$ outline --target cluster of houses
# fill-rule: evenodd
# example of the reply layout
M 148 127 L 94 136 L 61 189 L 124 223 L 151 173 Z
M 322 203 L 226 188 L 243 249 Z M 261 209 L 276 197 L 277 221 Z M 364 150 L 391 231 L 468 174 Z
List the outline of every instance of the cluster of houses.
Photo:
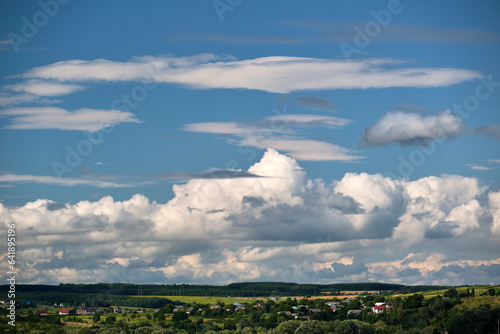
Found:
M 392 307 L 393 303 L 391 302 L 387 303 L 383 302 L 379 302 L 370 307 L 366 307 L 363 303 L 360 309 L 348 310 L 347 314 L 360 314 L 364 310 L 368 308 L 375 314 L 379 314 Z M 311 315 L 301 315 L 300 309 L 304 308 L 307 309 L 309 313 L 318 313 L 323 310 L 316 308 L 309 309 L 307 305 L 292 306 L 292 312 L 288 311 L 282 311 L 277 313 L 295 317 L 297 319 L 304 319 L 311 320 Z M 329 306 L 333 313 L 344 307 L 344 305 L 340 302 L 326 302 L 325 304 Z M 350 303 L 353 299 L 346 299 L 345 302 Z
M 66 308 L 60 308 L 58 314 L 62 316 L 67 315 L 92 315 L 96 312 L 100 312 L 104 314 L 110 311 L 114 313 L 130 313 L 130 309 L 121 309 L 118 307 L 114 306 L 109 310 L 99 309 L 97 310 L 93 308 L 79 309 L 75 310 Z M 311 320 L 311 315 L 305 315 L 301 310 L 306 309 L 308 313 L 312 313 L 312 314 L 321 312 L 322 310 L 318 308 L 310 308 L 306 305 L 292 306 L 292 311 L 281 311 L 277 314 L 284 314 L 300 319 Z M 392 303 L 378 302 L 371 307 L 371 311 L 376 314 L 379 314 L 392 307 Z M 325 304 L 329 306 L 333 313 L 344 307 L 345 303 L 349 304 L 355 299 L 346 299 L 342 302 L 326 302 Z M 174 312 L 181 311 L 191 314 L 195 310 L 192 306 L 186 309 L 181 305 L 174 305 Z M 358 314 L 369 307 L 362 304 L 361 302 L 361 309 L 348 310 L 348 314 Z M 240 303 L 236 302 L 232 304 L 237 312 L 245 309 L 245 306 Z M 35 312 L 43 317 L 49 314 L 48 310 L 42 309 Z M 221 305 L 213 305 L 209 308 L 213 310 L 221 309 Z M 266 305 L 263 303 L 259 303 L 253 307 L 262 308 Z M 136 310 L 137 313 L 142 313 L 142 310 Z M 158 312 L 159 310 L 155 308 L 154 312 Z M 228 312 L 231 309 L 227 309 Z
M 60 308 L 57 314 L 62 316 L 65 315 L 93 315 L 96 311 L 97 310 L 93 308 L 81 309 L 77 309 L 77 310 L 65 308 Z M 37 310 L 36 313 L 37 314 L 41 316 L 45 316 L 49 315 L 49 311 L 46 309 L 40 309 L 42 310 Z

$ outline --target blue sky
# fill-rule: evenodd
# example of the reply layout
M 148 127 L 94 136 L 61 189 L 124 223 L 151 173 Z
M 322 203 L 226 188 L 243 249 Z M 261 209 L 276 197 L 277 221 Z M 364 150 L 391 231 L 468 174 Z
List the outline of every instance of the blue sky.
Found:
M 306 281 L 311 282 L 366 281 L 437 284 L 492 283 L 500 278 L 500 197 L 499 189 L 500 87 L 498 2 L 442 1 L 438 3 L 415 1 L 332 2 L 219 0 L 202 2 L 128 1 L 87 2 L 52 0 L 24 3 L 5 2 L 0 13 L 0 151 L 0 222 L 15 222 L 22 247 L 21 278 L 31 283 L 118 281 L 172 283 L 223 283 L 248 280 Z

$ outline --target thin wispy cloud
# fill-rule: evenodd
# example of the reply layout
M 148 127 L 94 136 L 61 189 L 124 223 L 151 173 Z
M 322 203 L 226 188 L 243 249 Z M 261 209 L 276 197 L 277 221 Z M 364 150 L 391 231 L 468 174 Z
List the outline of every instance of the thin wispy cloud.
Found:
M 363 158 L 356 155 L 350 150 L 334 144 L 317 140 L 305 138 L 297 134 L 296 130 L 302 128 L 307 128 L 320 127 L 334 129 L 343 127 L 351 123 L 351 120 L 330 116 L 314 115 L 283 114 L 267 117 L 264 121 L 250 122 L 210 122 L 186 124 L 183 129 L 189 132 L 207 133 L 232 136 L 227 141 L 232 144 L 240 146 L 246 146 L 261 149 L 273 148 L 285 152 L 296 159 L 314 161 L 355 161 Z
M 355 162 L 365 157 L 356 155 L 352 150 L 330 143 L 316 140 L 293 136 L 263 136 L 253 135 L 244 137 L 234 142 L 238 145 L 243 146 L 253 147 L 261 149 L 272 148 L 285 152 L 296 159 L 307 161 L 346 161 Z
M 10 49 L 11 41 L 9 40 L 0 40 L 0 52 L 2 52 Z
M 63 102 L 58 100 L 49 99 L 42 97 L 36 95 L 23 93 L 19 94 L 14 94 L 6 92 L 0 92 L 0 107 L 9 107 L 19 105 L 35 103 L 38 104 L 53 104 Z
M 167 37 L 170 40 L 180 40 L 184 41 L 188 40 L 193 41 L 219 42 L 239 44 L 294 44 L 303 43 L 304 41 L 298 38 L 291 37 L 277 36 L 251 35 L 231 35 L 215 34 L 196 36 L 192 36 L 183 34 L 185 35 L 176 35 Z
M 112 181 L 97 180 L 76 178 L 60 178 L 52 176 L 34 175 L 6 174 L 0 174 L 0 182 L 12 184 L 19 183 L 37 183 L 53 185 L 64 186 L 92 186 L 102 188 L 123 188 L 135 186 L 133 184 L 112 182 Z
M 492 168 L 487 167 L 474 164 L 467 164 L 471 170 L 482 171 L 490 170 Z
M 202 173 L 192 173 L 180 171 L 178 172 L 174 172 L 164 173 L 157 177 L 159 179 L 180 180 L 191 179 L 222 179 L 245 178 L 260 178 L 261 176 L 244 171 L 239 170 L 219 169 L 215 169 Z
M 32 94 L 36 96 L 45 96 L 50 97 L 64 95 L 72 93 L 81 90 L 85 89 L 83 86 L 74 84 L 66 84 L 58 82 L 51 82 L 40 80 L 29 80 L 24 82 L 16 84 L 3 86 L 2 90 L 8 90 L 20 93 L 27 93 Z
M 462 44 L 469 44 L 492 43 L 500 41 L 500 34 L 495 32 L 484 30 L 474 29 L 446 28 L 437 26 L 391 23 L 382 27 L 374 42 L 393 43 L 409 43 L 416 42 L 439 43 Z M 296 19 L 277 22 L 278 25 L 292 27 L 306 31 L 311 31 L 315 34 L 309 34 L 303 41 L 314 41 L 321 40 L 333 42 L 351 42 L 357 33 L 353 28 L 357 26 L 362 28 L 366 25 L 368 21 L 331 21 L 315 19 Z
M 491 124 L 489 125 L 476 127 L 470 130 L 470 134 L 475 135 L 479 135 L 493 139 L 498 140 L 500 139 L 500 124 Z
M 204 54 L 190 57 L 181 57 L 165 56 L 155 57 L 151 56 L 137 57 L 127 62 L 120 62 L 102 59 L 92 61 L 78 60 L 69 60 L 34 68 L 21 75 L 25 78 L 76 82 L 95 81 L 138 81 L 148 77 L 159 83 L 167 83 L 183 85 L 195 89 L 248 89 L 279 93 L 307 90 L 356 89 L 404 87 L 429 88 L 447 86 L 482 77 L 481 73 L 472 70 L 453 68 L 430 68 L 404 67 L 403 61 L 392 59 L 370 59 L 351 61 L 311 58 L 274 56 L 245 60 L 235 60 L 231 57 Z
M 5 109 L 0 111 L 0 115 L 8 117 L 11 124 L 6 127 L 8 129 L 26 130 L 31 129 L 79 130 L 92 132 L 123 123 L 141 123 L 132 113 L 115 110 L 104 110 L 84 108 L 73 111 L 69 111 L 62 108 L 50 107 L 30 107 L 23 108 L 19 107 L 17 108 Z
M 322 110 L 333 111 L 333 104 L 329 100 L 318 97 L 310 96 L 302 96 L 294 99 L 294 102 L 299 105 L 306 108 L 317 110 Z

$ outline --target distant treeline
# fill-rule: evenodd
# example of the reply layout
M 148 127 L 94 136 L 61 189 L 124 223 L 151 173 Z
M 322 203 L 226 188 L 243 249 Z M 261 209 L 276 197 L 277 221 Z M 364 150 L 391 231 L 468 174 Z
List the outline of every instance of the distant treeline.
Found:
M 450 288 L 446 286 L 408 286 L 397 284 L 375 283 L 371 282 L 363 283 L 339 283 L 326 285 L 314 284 L 305 284 L 274 282 L 250 282 L 246 283 L 232 283 L 228 285 L 199 285 L 177 284 L 170 285 L 158 284 L 126 284 L 122 283 L 74 284 L 44 285 L 16 285 L 16 295 L 24 300 L 39 300 L 49 301 L 54 299 L 54 303 L 63 299 L 76 301 L 95 300 L 99 295 L 99 299 L 115 304 L 109 300 L 118 296 L 205 296 L 222 297 L 229 296 L 233 297 L 308 296 L 319 296 L 326 292 L 336 295 L 343 291 L 378 291 L 396 293 L 411 293 Z M 9 288 L 4 284 L 1 289 L 5 294 Z M 150 298 L 144 298 L 153 303 L 158 302 Z
M 38 305 L 58 305 L 62 303 L 65 306 L 71 306 L 84 305 L 87 307 L 101 307 L 106 308 L 112 305 L 117 305 L 129 307 L 152 308 L 160 308 L 164 307 L 168 304 L 183 304 L 166 298 L 152 297 L 134 297 L 122 295 L 114 295 L 108 294 L 104 291 L 100 293 L 88 293 L 60 292 L 52 290 L 38 291 L 27 291 L 20 289 L 18 289 L 23 291 L 16 291 L 16 304 L 20 307 L 27 307 L 29 301 L 29 306 L 34 307 Z M 38 285 L 38 287 L 47 287 Z

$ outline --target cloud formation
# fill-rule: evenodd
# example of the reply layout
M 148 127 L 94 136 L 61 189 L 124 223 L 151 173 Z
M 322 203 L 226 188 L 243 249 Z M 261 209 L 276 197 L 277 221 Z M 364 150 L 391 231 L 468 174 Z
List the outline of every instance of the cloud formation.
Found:
M 38 96 L 46 96 L 50 97 L 64 95 L 72 93 L 84 89 L 84 87 L 80 85 L 72 84 L 66 84 L 58 82 L 52 82 L 40 80 L 29 80 L 24 82 L 16 84 L 3 86 L 3 90 L 8 90 L 16 92 L 20 92 L 29 93 Z
M 299 105 L 303 107 L 308 108 L 319 110 L 326 110 L 331 111 L 333 107 L 333 104 L 328 100 L 322 98 L 311 96 L 302 96 L 294 99 L 294 102 Z
M 8 116 L 12 124 L 5 127 L 8 129 L 48 129 L 71 130 L 77 130 L 93 132 L 122 123 L 141 123 L 136 119 L 134 114 L 117 110 L 106 110 L 83 108 L 73 111 L 69 111 L 62 108 L 52 107 L 19 107 L 15 108 L 5 109 L 0 111 L 0 115 Z
M 381 146 L 396 143 L 404 146 L 409 145 L 415 145 L 424 146 L 437 139 L 451 139 L 460 135 L 465 127 L 460 117 L 451 113 L 449 109 L 432 115 L 423 115 L 415 113 L 407 113 L 399 111 L 392 111 L 388 112 L 378 119 L 376 123 L 365 129 L 361 134 L 360 143 L 364 146 Z
M 447 68 L 418 68 L 404 67 L 401 61 L 393 59 L 369 59 L 346 62 L 341 60 L 277 56 L 235 61 L 234 57 L 226 55 L 201 54 L 188 57 L 160 56 L 148 56 L 136 57 L 126 62 L 121 62 L 103 59 L 89 61 L 83 60 L 69 60 L 34 68 L 21 75 L 24 79 L 41 79 L 65 82 L 106 81 L 112 82 L 123 81 L 138 81 L 149 78 L 155 82 L 177 84 L 196 89 L 246 89 L 259 90 L 276 93 L 286 93 L 305 90 L 354 89 L 401 87 L 415 87 L 419 88 L 447 86 L 482 77 L 479 72 L 465 69 Z
M 60 178 L 51 176 L 33 175 L 27 175 L 11 174 L 8 173 L 4 174 L 0 174 L 0 183 L 3 182 L 12 184 L 15 183 L 37 183 L 57 185 L 64 186 L 76 186 L 80 185 L 87 186 L 93 186 L 103 188 L 119 188 L 132 187 L 132 184 L 115 182 L 104 180 L 92 179 L 70 178 Z
M 318 161 L 353 161 L 363 158 L 353 154 L 349 149 L 336 145 L 327 142 L 305 138 L 297 134 L 297 129 L 304 128 L 324 127 L 334 129 L 342 127 L 351 123 L 351 120 L 336 117 L 319 115 L 309 115 L 287 114 L 274 110 L 276 114 L 275 116 L 266 117 L 263 121 L 253 122 L 209 122 L 185 124 L 184 130 L 190 132 L 217 134 L 235 136 L 227 141 L 240 146 L 252 147 L 262 149 L 273 148 L 285 152 L 294 158 L 301 160 Z
M 486 126 L 481 126 L 471 129 L 471 133 L 475 135 L 480 135 L 497 140 L 499 140 L 500 138 L 500 124 L 491 124 Z
M 328 184 L 321 180 L 311 180 L 295 160 L 269 148 L 262 158 L 245 172 L 259 177 L 192 179 L 186 183 L 173 186 L 174 198 L 164 204 L 150 201 L 144 195 L 134 195 L 130 200 L 116 201 L 108 196 L 94 202 L 56 203 L 46 199 L 40 199 L 20 207 L 8 207 L 0 204 L 0 223 L 5 224 L 15 223 L 20 240 L 19 257 L 23 259 L 19 265 L 24 283 L 94 282 L 206 283 L 217 284 L 248 280 L 270 280 L 303 282 L 360 281 L 381 281 L 411 284 L 487 284 L 498 280 L 499 246 L 496 239 L 500 230 L 500 192 L 489 192 L 475 179 L 455 175 L 423 178 L 412 182 L 391 179 L 380 175 L 348 173 L 341 179 Z M 460 247 L 464 244 L 480 243 L 483 250 L 480 254 Z M 440 247 L 454 254 L 450 259 L 443 251 L 431 250 Z M 416 245 L 428 250 L 424 252 L 411 251 Z M 450 274 L 458 268 L 463 272 L 460 276 Z M 7 262 L 1 261 L 0 266 L 4 270 Z

